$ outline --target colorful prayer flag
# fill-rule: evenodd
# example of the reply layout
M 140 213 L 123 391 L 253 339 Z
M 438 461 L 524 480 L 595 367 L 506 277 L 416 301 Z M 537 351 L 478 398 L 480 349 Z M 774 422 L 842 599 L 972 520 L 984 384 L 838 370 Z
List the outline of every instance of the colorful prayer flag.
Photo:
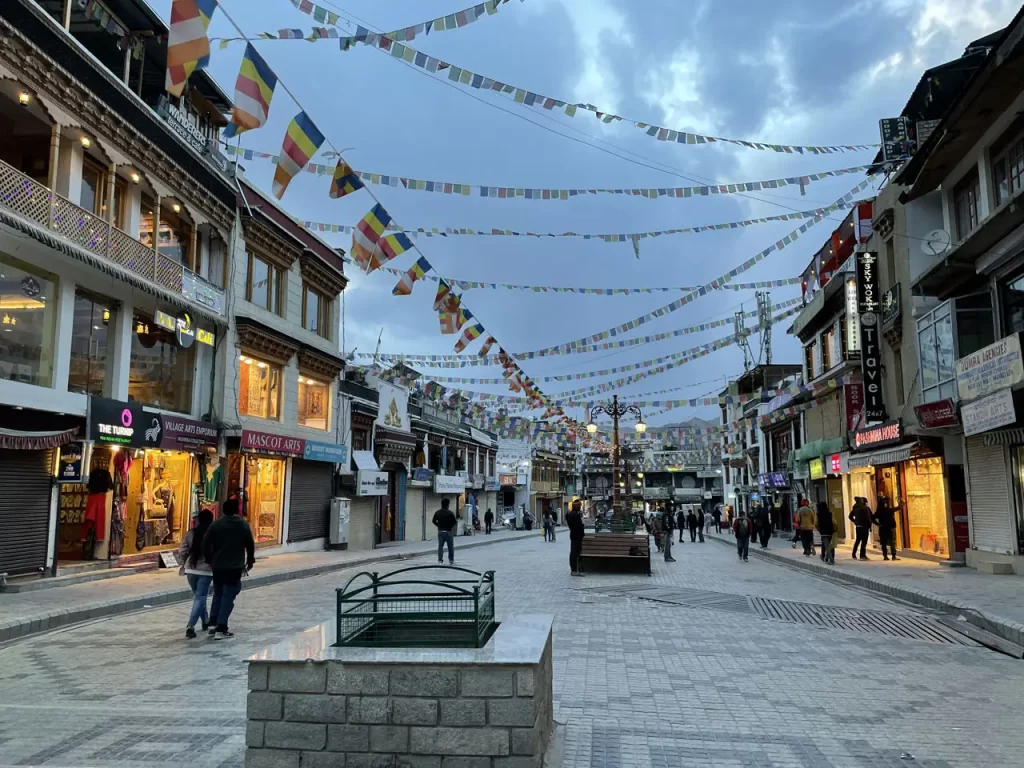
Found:
M 433 307 L 434 311 L 440 311 L 451 293 L 451 288 L 444 280 L 440 280 L 438 286 L 438 290 L 435 297 L 435 301 Z
M 417 280 L 422 279 L 431 268 L 425 257 L 421 257 L 414 264 L 401 278 L 393 290 L 393 295 L 410 295 L 413 289 L 414 284 Z
M 486 357 L 492 347 L 496 342 L 493 336 L 488 336 L 478 353 L 480 357 Z
M 269 113 L 270 105 L 277 82 L 277 76 L 256 50 L 252 44 L 248 42 L 235 85 L 234 106 L 230 123 L 223 133 L 224 138 L 230 138 L 244 131 L 258 128 L 265 124 Z
M 461 329 L 473 316 L 470 311 L 460 304 L 458 310 L 456 320 L 456 330 Z
M 463 312 L 470 317 L 468 310 L 462 310 L 460 298 L 453 294 L 443 300 L 441 309 L 438 312 L 441 329 L 441 333 L 445 335 L 455 334 L 462 327 L 463 322 L 459 322 L 463 316 Z
M 385 236 L 379 241 L 377 249 L 371 257 L 367 270 L 368 274 L 413 247 L 410 239 L 406 234 L 400 233 Z
M 324 142 L 325 138 L 305 112 L 300 112 L 288 125 L 280 156 L 277 163 L 272 187 L 274 196 L 281 199 L 293 177 L 300 172 L 316 153 Z
M 216 7 L 216 0 L 172 0 L 170 24 L 167 42 L 167 67 L 165 87 L 168 93 L 175 97 L 180 97 L 185 84 L 192 73 L 209 61 L 210 50 L 207 32 L 210 20 Z
M 465 328 L 461 337 L 456 343 L 455 348 L 455 353 L 461 353 L 465 348 L 482 334 L 484 329 L 481 323 L 475 322 Z
M 339 158 L 332 181 L 330 192 L 331 199 L 339 199 L 364 187 L 363 183 L 353 170 L 343 159 Z
M 391 222 L 391 217 L 386 211 L 381 204 L 376 204 L 363 218 L 353 231 L 352 256 L 365 270 L 373 254 L 378 250 L 380 237 Z

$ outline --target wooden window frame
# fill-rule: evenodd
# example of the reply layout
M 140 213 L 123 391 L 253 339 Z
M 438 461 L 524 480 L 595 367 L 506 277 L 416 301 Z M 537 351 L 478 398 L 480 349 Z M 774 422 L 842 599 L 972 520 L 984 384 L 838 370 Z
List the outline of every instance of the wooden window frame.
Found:
M 284 282 L 284 270 L 271 260 L 262 257 L 250 251 L 247 254 L 247 270 L 245 295 L 248 302 L 253 303 L 269 312 L 280 317 L 284 317 L 283 286 Z M 262 304 L 253 301 L 253 277 L 254 263 L 257 259 L 268 268 L 268 279 L 266 303 Z M 271 300 L 276 298 L 276 302 Z
M 333 300 L 324 293 L 304 282 L 302 300 L 302 327 L 307 330 L 325 339 L 330 340 L 330 318 Z M 317 330 L 309 328 L 308 315 L 308 297 L 310 293 L 315 294 L 318 300 L 317 311 Z
M 1010 129 L 1015 132 L 1006 140 L 1001 139 L 994 147 L 991 153 L 991 169 L 993 206 L 998 207 L 1012 197 L 1024 187 L 1024 133 L 1018 126 Z M 1000 193 L 1000 181 L 997 174 L 1001 166 L 1005 175 L 1004 180 L 1007 186 L 1007 192 L 1005 200 Z
M 968 172 L 954 187 L 952 197 L 954 223 L 958 242 L 963 240 L 978 227 L 980 220 L 979 209 L 980 187 L 980 177 L 976 166 L 972 171 Z M 966 207 L 965 213 L 967 217 L 966 229 L 962 228 L 961 204 L 962 200 Z

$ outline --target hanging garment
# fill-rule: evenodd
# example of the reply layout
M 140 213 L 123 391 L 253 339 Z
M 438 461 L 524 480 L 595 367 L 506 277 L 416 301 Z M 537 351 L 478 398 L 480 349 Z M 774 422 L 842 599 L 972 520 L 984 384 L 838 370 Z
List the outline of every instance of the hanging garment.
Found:
M 112 507 L 111 522 L 111 530 L 109 548 L 109 556 L 117 556 L 123 553 L 125 534 L 125 505 L 123 500 L 115 496 Z
M 90 529 L 94 530 L 96 540 L 101 541 L 105 539 L 106 519 L 106 491 L 88 494 L 85 513 L 83 519 L 83 533 L 87 536 Z
M 205 484 L 204 494 L 207 501 L 216 501 L 219 499 L 220 489 L 223 479 L 223 465 L 221 464 L 210 474 Z

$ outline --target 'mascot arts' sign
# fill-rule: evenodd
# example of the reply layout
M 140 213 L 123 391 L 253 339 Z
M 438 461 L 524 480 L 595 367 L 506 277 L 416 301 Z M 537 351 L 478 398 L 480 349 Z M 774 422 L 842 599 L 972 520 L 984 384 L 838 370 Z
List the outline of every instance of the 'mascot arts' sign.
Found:
M 304 456 L 305 444 L 305 439 L 248 430 L 243 430 L 241 436 L 241 449 L 250 452 L 300 457 Z

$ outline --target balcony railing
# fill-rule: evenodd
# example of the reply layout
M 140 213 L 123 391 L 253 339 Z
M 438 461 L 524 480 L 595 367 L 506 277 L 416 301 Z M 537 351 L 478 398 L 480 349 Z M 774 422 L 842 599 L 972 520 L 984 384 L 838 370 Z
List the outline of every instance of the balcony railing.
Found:
M 225 314 L 225 293 L 184 266 L 155 251 L 150 247 L 6 164 L 0 160 L 0 204 L 20 216 L 74 243 L 87 251 L 128 271 L 145 280 L 172 291 L 221 315 Z

